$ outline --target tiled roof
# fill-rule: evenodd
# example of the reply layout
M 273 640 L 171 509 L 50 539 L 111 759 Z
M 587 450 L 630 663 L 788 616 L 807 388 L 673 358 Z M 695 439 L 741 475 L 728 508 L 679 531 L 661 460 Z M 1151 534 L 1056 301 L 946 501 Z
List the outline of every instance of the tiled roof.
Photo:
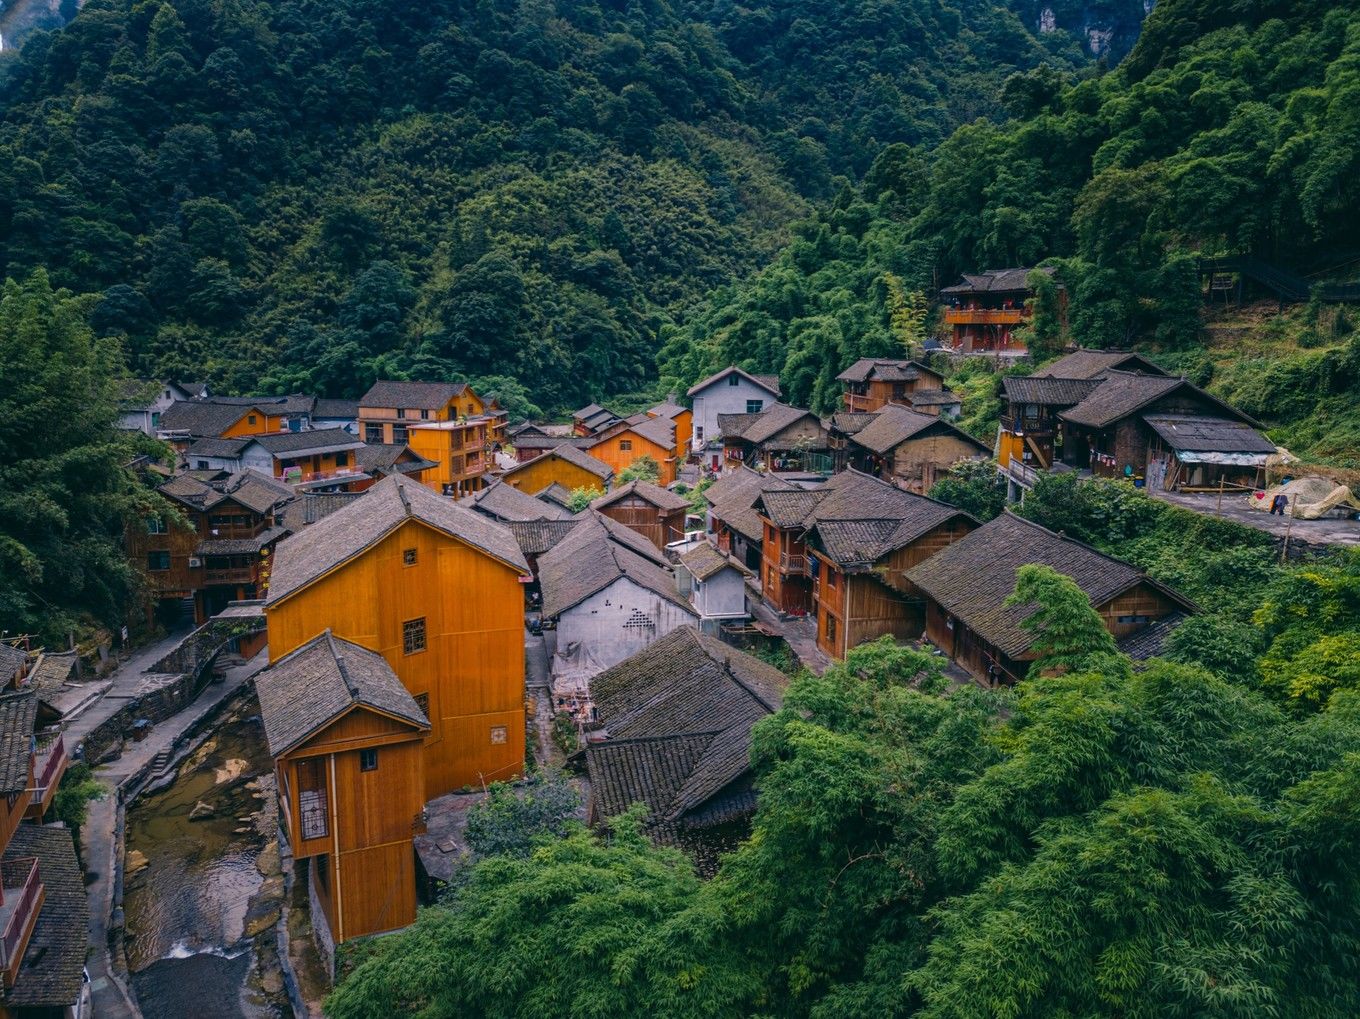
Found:
M 642 557 L 653 561 L 657 566 L 670 570 L 670 561 L 662 550 L 658 549 L 650 540 L 625 524 L 606 515 L 592 511 L 587 511 L 587 515 L 593 517 L 603 526 L 613 541 L 624 546 Z
M 754 504 L 763 492 L 794 491 L 796 487 L 771 475 L 758 473 L 744 466 L 734 471 L 726 472 L 704 492 L 713 516 L 741 535 L 751 540 L 761 541 L 763 528 Z
M 27 660 L 27 653 L 20 649 L 0 641 L 0 686 L 12 677 L 23 667 Z
M 298 532 L 308 525 L 313 524 L 362 497 L 364 492 L 336 492 L 332 493 L 303 494 L 288 504 L 283 511 L 283 523 L 290 531 Z
M 443 408 L 451 399 L 462 394 L 468 386 L 464 383 L 383 380 L 375 383 L 358 402 L 359 408 L 388 409 L 414 409 L 435 410 Z
M 672 631 L 634 655 L 590 680 L 593 701 L 608 733 L 608 740 L 587 746 L 586 759 L 598 808 L 606 817 L 618 814 L 634 802 L 646 803 L 653 822 L 676 822 L 749 772 L 750 730 L 756 721 L 780 707 L 788 678 L 770 665 L 686 626 Z
M 176 401 L 162 413 L 157 429 L 162 432 L 182 432 L 194 437 L 218 436 L 246 415 L 249 408 L 236 404 L 230 404 L 209 400 Z
M 651 416 L 673 419 L 689 409 L 673 402 L 667 401 L 652 407 L 648 409 L 647 413 Z
M 783 528 L 801 526 L 825 493 L 820 490 L 796 490 L 766 492 L 759 497 L 758 513 L 763 508 L 763 513 L 776 527 Z
M 343 399 L 317 398 L 311 415 L 316 418 L 356 420 L 358 416 L 359 402 L 355 400 Z
M 37 857 L 39 878 L 44 887 L 44 901 L 27 946 L 13 987 L 4 992 L 3 1004 L 12 1010 L 58 1010 L 75 1006 L 81 994 L 88 943 L 89 906 L 71 832 L 63 826 L 22 824 L 15 830 L 3 857 L 7 862 Z
M 635 495 L 661 510 L 687 509 L 689 504 L 688 500 L 666 489 L 647 481 L 638 479 L 617 488 L 593 502 L 592 506 L 597 509 L 603 508 L 626 497 Z
M 1002 379 L 1003 396 L 1008 402 L 1060 406 L 1073 406 L 1099 388 L 1100 381 L 1096 379 L 1071 379 L 1056 377 L 1024 376 L 1010 376 Z
M 1143 356 L 1128 350 L 1079 349 L 1052 362 L 1032 374 L 1036 377 L 1048 377 L 1074 379 L 1091 379 L 1099 377 L 1111 370 L 1133 370 L 1152 375 L 1166 375 L 1164 371 Z
M 755 414 L 718 414 L 719 429 L 724 438 L 737 438 L 755 444 L 766 442 L 783 430 L 807 417 L 815 417 L 810 411 L 774 402 Z
M 240 397 L 218 396 L 203 398 L 208 402 L 214 402 L 224 405 L 248 408 L 254 407 L 273 415 L 311 415 L 316 401 L 313 396 L 302 394 L 290 394 L 281 396 L 244 396 Z
M 961 283 L 942 289 L 940 294 L 947 294 L 997 292 L 1005 293 L 1025 291 L 1029 290 L 1027 281 L 1030 268 L 1007 268 L 990 270 L 973 274 L 964 274 Z M 1044 269 L 1051 274 L 1052 270 Z
M 912 360 L 875 358 L 861 358 L 837 376 L 837 381 L 850 382 L 864 382 L 873 379 L 885 381 L 911 381 L 920 378 L 922 371 L 937 377 L 941 374 L 925 364 Z
M 573 530 L 579 521 L 575 518 L 562 519 L 525 521 L 511 521 L 506 524 L 526 557 L 541 555 L 554 547 Z
M 570 519 L 572 515 L 567 509 L 549 501 L 539 499 L 497 479 L 487 487 L 476 493 L 459 500 L 459 505 L 503 522 Z
M 909 393 L 906 397 L 913 406 L 948 406 L 962 403 L 961 397 L 954 392 L 944 389 L 918 389 Z
M 242 555 L 255 553 L 290 533 L 286 526 L 279 525 L 267 529 L 252 537 L 244 538 L 210 538 L 199 542 L 195 549 L 195 555 L 202 556 Z
M 593 436 L 566 436 L 550 434 L 523 433 L 511 437 L 510 445 L 517 449 L 552 449 L 564 446 L 582 449 L 598 440 Z
M 243 470 L 208 482 L 186 474 L 177 475 L 158 487 L 158 492 L 183 503 L 193 509 L 207 511 L 229 500 L 263 515 L 273 508 L 294 498 L 294 493 L 278 481 L 252 470 Z
M 539 456 L 504 472 L 502 478 L 507 478 L 526 468 L 531 464 L 541 464 L 545 458 L 556 458 L 581 468 L 606 482 L 613 477 L 613 469 L 607 464 L 581 449 L 569 444 L 562 444 L 549 449 Z
M 364 445 L 359 439 L 342 428 L 331 428 L 289 432 L 279 432 L 255 437 L 254 441 L 276 457 L 288 455 L 295 456 L 353 449 L 358 449 Z
M 270 755 L 279 757 L 358 704 L 404 720 L 419 729 L 429 730 L 429 721 L 383 657 L 359 645 L 334 636 L 328 629 L 271 665 L 257 679 L 256 686 Z
M 765 389 L 777 398 L 781 395 L 778 375 L 760 375 L 749 373 L 735 366 L 731 366 L 712 375 L 689 388 L 687 395 L 692 396 L 714 384 L 725 379 L 729 375 L 735 372 L 755 384 Z
M 36 690 L 41 697 L 43 692 L 57 689 L 68 681 L 77 664 L 78 654 L 74 651 L 67 652 L 43 652 L 28 673 L 25 689 Z
M 1007 511 L 914 567 L 905 575 L 944 609 L 1006 655 L 1017 658 L 1029 649 L 1034 636 L 1019 625 L 1035 611 L 1032 605 L 1006 607 L 1002 604 L 1014 589 L 1017 569 L 1029 563 L 1044 564 L 1073 579 L 1095 605 L 1100 605 L 1148 578 L 1128 563 L 1103 554 L 1080 542 L 1054 533 Z M 1188 609 L 1194 607 L 1179 594 L 1154 583 L 1158 588 Z
M 629 431 L 655 444 L 672 450 L 676 444 L 674 420 L 660 417 L 652 418 L 642 413 L 614 423 L 598 432 L 592 445 L 599 445 Z
M 918 435 L 932 430 L 938 434 L 942 433 L 968 443 L 983 453 L 991 452 L 985 445 L 952 424 L 935 415 L 926 414 L 895 404 L 886 406 L 875 415 L 875 420 L 854 435 L 853 443 L 876 453 L 886 454 L 902 443 Z
M 1252 427 L 1242 422 L 1223 418 L 1168 414 L 1164 415 L 1147 415 L 1143 419 L 1172 449 L 1199 452 L 1257 453 L 1275 453 L 1276 446 Z
M 204 457 L 237 458 L 240 454 L 252 441 L 251 437 L 241 438 L 221 438 L 213 436 L 196 439 L 186 450 L 185 457 Z
M 570 509 L 571 490 L 559 482 L 554 482 L 535 494 L 536 498 Z
M 1189 617 L 1186 613 L 1177 611 L 1117 641 L 1118 650 L 1136 662 L 1143 662 L 1162 655 L 1167 638 Z
M 746 567 L 720 551 L 710 541 L 704 540 L 680 555 L 680 561 L 697 581 L 705 581 L 728 568 L 734 569 L 747 576 L 753 575 Z
M 1060 417 L 1071 423 L 1096 428 L 1102 428 L 1127 416 L 1189 384 L 1182 379 L 1111 371 L 1105 375 L 1094 390 L 1079 403 L 1060 413 Z
M 831 427 L 845 435 L 853 435 L 874 421 L 877 413 L 871 412 L 836 412 L 831 419 Z
M 401 473 L 406 474 L 415 473 L 437 465 L 433 462 L 415 455 L 406 444 L 397 444 L 364 444 L 357 448 L 355 453 L 356 467 L 363 472 L 370 473 L 377 472 L 381 474 Z M 405 461 L 400 460 L 407 453 L 413 458 Z
M 678 593 L 674 576 L 668 569 L 610 531 L 601 515 L 591 512 L 582 517 L 579 525 L 539 559 L 539 575 L 543 596 L 543 613 L 545 617 L 557 616 L 621 579 L 626 579 L 682 607 L 692 614 L 693 610 Z
M 376 543 L 407 519 L 417 520 L 451 535 L 526 574 L 529 569 L 512 535 L 502 525 L 463 508 L 418 483 L 396 474 L 373 485 L 363 497 L 309 526 L 282 542 L 276 550 L 268 600 L 273 605 Z
M 29 769 L 32 753 L 38 698 L 30 691 L 0 694 L 0 793 L 11 794 L 18 793 L 28 788 Z

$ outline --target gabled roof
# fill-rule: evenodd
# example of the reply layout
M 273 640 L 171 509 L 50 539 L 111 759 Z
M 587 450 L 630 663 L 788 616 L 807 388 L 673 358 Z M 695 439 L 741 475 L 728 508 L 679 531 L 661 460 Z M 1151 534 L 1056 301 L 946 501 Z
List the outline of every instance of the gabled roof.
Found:
M 1117 649 L 1135 662 L 1144 662 L 1152 658 L 1161 656 L 1168 638 L 1188 617 L 1187 613 L 1177 611 L 1117 641 Z
M 43 904 L 27 944 L 13 987 L 3 991 L 3 1004 L 13 1010 L 60 1010 L 76 1003 L 81 995 L 88 941 L 89 905 L 70 830 L 62 825 L 21 824 L 16 828 L 4 853 L 6 863 L 36 857 L 44 894 Z
M 543 613 L 545 617 L 557 616 L 620 580 L 625 579 L 651 591 L 693 614 L 693 608 L 678 594 L 674 575 L 652 557 L 641 554 L 641 550 L 620 534 L 613 533 L 606 524 L 613 522 L 592 511 L 584 515 L 577 526 L 539 560 L 539 574 L 543 597 Z M 620 530 L 633 533 L 620 525 Z M 647 540 L 635 535 L 640 542 Z
M 837 381 L 850 382 L 864 382 L 876 379 L 890 382 L 918 380 L 923 372 L 934 377 L 941 377 L 940 372 L 918 361 L 905 359 L 861 358 L 837 376 Z
M 821 421 L 811 411 L 774 402 L 755 414 L 721 414 L 717 415 L 719 429 L 724 438 L 734 438 L 754 444 L 766 442 L 785 429 L 808 417 L 814 418 L 820 427 Z
M 358 418 L 359 401 L 348 399 L 316 398 L 311 416 L 322 419 L 337 419 L 354 420 Z
M 259 514 L 264 514 L 277 506 L 294 498 L 292 490 L 271 478 L 252 470 L 247 469 L 210 481 L 204 481 L 187 474 L 177 475 L 159 486 L 157 492 L 174 499 L 195 510 L 208 511 L 227 501 L 232 501 Z
M 797 487 L 769 474 L 762 474 L 743 466 L 736 470 L 723 473 L 718 480 L 703 492 L 713 516 L 731 529 L 751 540 L 760 540 L 764 531 L 754 504 L 763 492 L 795 491 Z
M 940 294 L 999 293 L 1024 292 L 1029 289 L 1027 281 L 1031 268 L 1019 268 L 991 269 L 978 273 L 964 274 L 960 283 L 941 289 Z M 1042 270 L 1052 275 L 1053 269 L 1044 267 Z
M 834 430 L 846 435 L 853 435 L 874 421 L 876 417 L 876 412 L 837 412 L 832 415 L 831 426 Z
M 1029 563 L 1044 564 L 1071 578 L 1087 595 L 1093 605 L 1097 607 L 1142 582 L 1149 583 L 1189 611 L 1195 611 L 1193 604 L 1176 592 L 1148 578 L 1135 567 L 1073 539 L 1062 536 L 1007 511 L 907 571 L 906 578 L 988 643 L 1013 659 L 1026 653 L 1035 637 L 1019 625 L 1035 611 L 1033 605 L 1006 607 L 1002 604 L 1014 589 L 1018 568 Z
M 777 399 L 781 394 L 778 375 L 760 375 L 749 373 L 735 366 L 730 366 L 703 380 L 688 389 L 687 395 L 692 397 L 707 388 L 725 379 L 732 373 L 738 374 L 757 386 L 764 389 Z
M 774 667 L 687 626 L 675 629 L 636 654 L 591 679 L 591 694 L 609 739 L 587 746 L 586 757 L 596 803 L 604 816 L 615 816 L 636 801 L 646 803 L 653 822 L 677 822 L 749 772 L 750 730 L 757 720 L 779 709 L 788 679 Z
M 1143 420 L 1173 449 L 1180 451 L 1275 454 L 1277 446 L 1245 422 L 1222 418 L 1187 415 L 1164 414 L 1144 416 Z
M 195 547 L 194 554 L 200 556 L 217 556 L 255 554 L 289 534 L 289 528 L 283 525 L 277 525 L 251 537 L 235 538 L 210 538 L 201 540 Z
M 0 793 L 12 794 L 21 792 L 28 788 L 28 782 L 38 704 L 36 695 L 31 690 L 0 695 Z
M 594 518 L 604 527 L 612 540 L 624 546 L 640 556 L 669 571 L 671 567 L 670 561 L 662 550 L 658 549 L 650 540 L 625 524 L 606 515 L 589 510 L 586 515 Z
M 12 678 L 26 664 L 28 656 L 26 652 L 9 644 L 0 642 L 0 685 Z
M 1164 398 L 1178 392 L 1191 394 L 1198 400 L 1224 411 L 1226 417 L 1259 427 L 1259 422 L 1207 393 L 1183 379 L 1110 370 L 1103 378 L 1098 388 L 1076 405 L 1060 414 L 1063 419 L 1072 423 L 1089 427 L 1103 428 Z
M 915 389 L 906 396 L 912 406 L 945 406 L 961 404 L 962 400 L 959 395 L 946 389 Z
M 794 490 L 766 492 L 757 497 L 756 511 L 766 517 L 778 528 L 801 527 L 823 496 L 823 492 L 819 490 L 792 489 Z
M 271 415 L 308 415 L 312 413 L 316 400 L 313 396 L 302 394 L 290 394 L 281 396 L 246 396 L 238 397 L 224 396 L 204 397 L 204 401 L 245 408 L 257 408 Z
M 431 724 L 381 654 L 334 636 L 329 628 L 269 666 L 257 679 L 256 686 L 270 755 L 278 758 L 353 708 L 361 705 L 405 722 L 419 730 L 428 730 Z
M 525 557 L 541 555 L 554 547 L 574 529 L 579 522 L 576 517 L 562 519 L 523 521 L 510 521 L 505 524 L 514 536 Z
M 751 571 L 731 557 L 724 554 L 709 541 L 702 540 L 693 547 L 680 555 L 679 560 L 697 581 L 705 581 L 727 569 L 733 569 L 746 576 L 752 576 Z
M 1003 396 L 1009 403 L 1022 403 L 1051 406 L 1074 406 L 1097 389 L 1101 384 L 1099 379 L 1073 379 L 1043 376 L 1009 376 L 1002 379 Z
M 631 432 L 655 444 L 670 450 L 676 445 L 675 424 L 672 419 L 660 417 L 653 418 L 643 413 L 634 415 L 605 427 L 592 437 L 594 441 L 586 448 L 592 448 L 627 432 Z
M 358 401 L 359 408 L 388 409 L 414 409 L 435 410 L 442 409 L 452 399 L 463 394 L 467 387 L 467 383 L 382 380 L 375 383 Z
M 276 458 L 287 456 L 303 456 L 362 448 L 364 444 L 356 437 L 342 428 L 328 428 L 273 433 L 254 437 L 251 441 L 260 446 Z
M 876 453 L 885 455 L 907 440 L 932 431 L 937 434 L 945 434 L 969 444 L 984 453 L 990 452 L 987 446 L 949 422 L 936 415 L 925 414 L 896 404 L 889 404 L 877 413 L 873 421 L 853 435 L 853 443 Z
M 214 436 L 197 438 L 185 451 L 186 458 L 201 457 L 209 457 L 237 459 L 243 450 L 251 444 L 252 438 L 248 437 L 238 438 L 222 438 Z
M 597 441 L 596 436 L 567 436 L 534 432 L 526 432 L 511 437 L 510 444 L 514 449 L 552 449 L 565 446 L 583 449 Z
M 661 417 L 671 420 L 683 413 L 687 412 L 689 409 L 672 401 L 667 401 L 649 408 L 646 413 L 650 416 L 655 417 Z
M 418 520 L 481 551 L 525 575 L 529 569 L 512 535 L 502 525 L 459 506 L 422 485 L 403 476 L 394 474 L 372 486 L 362 497 L 293 535 L 277 546 L 267 602 L 274 605 L 372 546 L 407 520 Z
M 677 494 L 650 482 L 638 479 L 617 488 L 596 500 L 591 504 L 594 509 L 601 509 L 630 496 L 636 496 L 662 511 L 686 509 L 690 506 L 688 500 Z
M 1099 377 L 1111 370 L 1139 371 L 1148 375 L 1166 375 L 1162 369 L 1140 354 L 1127 350 L 1110 349 L 1106 350 L 1078 348 L 1075 352 L 1066 354 L 1033 373 L 1034 377 L 1047 377 L 1073 379 L 1091 379 Z
M 607 408 L 592 403 L 573 413 L 573 420 L 579 421 L 593 433 L 601 431 L 614 425 L 621 420 L 620 416 Z
M 423 458 L 415 454 L 407 444 L 363 444 L 358 447 L 355 454 L 356 467 L 363 472 L 385 474 L 398 473 L 407 474 L 418 473 L 431 467 L 438 466 L 434 462 Z
M 614 473 L 612 467 L 595 457 L 573 445 L 563 444 L 551 448 L 537 457 L 509 469 L 502 474 L 503 480 L 510 477 L 532 465 L 539 465 L 549 458 L 555 458 L 574 465 L 599 478 L 606 483 L 612 478 Z
M 534 494 L 536 498 L 565 508 L 570 509 L 571 490 L 559 482 L 555 481 L 542 490 Z
M 330 492 L 328 493 L 303 493 L 285 507 L 283 515 L 284 524 L 290 531 L 297 532 L 310 525 L 351 504 L 363 496 L 364 492 Z
M 569 519 L 573 516 L 567 509 L 549 501 L 539 499 L 497 479 L 480 491 L 459 500 L 459 505 L 503 522 Z
M 172 403 L 162 414 L 157 429 L 161 432 L 181 432 L 193 437 L 216 437 L 247 415 L 252 408 L 233 403 L 224 403 L 217 400 L 191 400 Z

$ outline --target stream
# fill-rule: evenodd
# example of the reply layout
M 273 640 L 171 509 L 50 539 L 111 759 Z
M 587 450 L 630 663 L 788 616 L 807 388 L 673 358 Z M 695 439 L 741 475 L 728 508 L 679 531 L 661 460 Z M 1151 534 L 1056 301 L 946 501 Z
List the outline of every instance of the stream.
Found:
M 192 1015 L 197 1019 L 261 1019 L 288 1014 L 272 936 L 283 894 L 276 838 L 275 781 L 253 697 L 231 708 L 208 739 L 182 763 L 169 787 L 142 795 L 127 811 L 124 898 L 127 961 L 136 995 L 146 1019 Z

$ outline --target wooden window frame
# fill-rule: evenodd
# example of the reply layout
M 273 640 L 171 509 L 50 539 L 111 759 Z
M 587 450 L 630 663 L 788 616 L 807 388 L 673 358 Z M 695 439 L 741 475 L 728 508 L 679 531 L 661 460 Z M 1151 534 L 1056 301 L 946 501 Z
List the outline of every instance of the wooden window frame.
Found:
M 421 653 L 427 650 L 426 617 L 418 617 L 402 621 L 403 655 L 408 656 Z
M 361 748 L 359 751 L 359 767 L 361 772 L 374 772 L 378 770 L 378 750 L 375 748 Z
M 418 549 L 414 547 L 402 549 L 403 567 L 410 567 L 418 564 Z

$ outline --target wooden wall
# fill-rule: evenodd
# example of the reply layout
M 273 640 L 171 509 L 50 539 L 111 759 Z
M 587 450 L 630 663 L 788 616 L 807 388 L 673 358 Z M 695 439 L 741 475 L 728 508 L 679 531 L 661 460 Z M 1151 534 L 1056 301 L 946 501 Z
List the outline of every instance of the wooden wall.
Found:
M 1118 639 L 1136 632 L 1177 610 L 1179 606 L 1159 590 L 1146 582 L 1141 582 L 1130 590 L 1096 608 L 1108 631 Z M 1147 620 L 1121 623 L 1118 617 L 1145 616 Z
M 676 480 L 675 450 L 656 443 L 634 432 L 626 430 L 609 436 L 587 450 L 589 454 L 609 465 L 617 475 L 642 456 L 651 456 L 660 466 L 660 477 L 657 483 L 664 487 Z M 631 442 L 631 449 L 626 450 L 621 447 L 623 442 Z
M 603 491 L 607 489 L 607 481 L 595 474 L 556 456 L 550 451 L 505 474 L 502 479 L 505 483 L 529 494 L 535 494 L 557 482 L 570 490 L 579 488 L 596 489 Z
M 812 611 L 812 585 L 809 577 L 802 575 L 787 575 L 781 571 L 780 564 L 781 555 L 786 554 L 792 556 L 809 555 L 805 542 L 800 538 L 795 538 L 792 531 L 782 531 L 765 522 L 765 537 L 761 547 L 762 558 L 760 574 L 763 599 L 782 614 L 805 614 Z
M 414 696 L 427 695 L 432 731 L 426 741 L 426 799 L 463 787 L 513 777 L 522 771 L 524 742 L 524 639 L 523 594 L 516 569 L 412 519 L 355 559 L 268 610 L 271 657 L 276 660 L 329 627 L 339 636 L 381 653 Z M 419 617 L 426 618 L 426 651 L 404 655 L 402 622 Z M 403 549 L 415 548 L 418 560 L 412 567 L 403 565 Z
M 918 564 L 949 545 L 959 540 L 978 526 L 970 518 L 960 515 L 951 518 L 926 533 L 908 545 L 894 551 L 877 565 L 882 581 L 891 587 L 913 597 L 920 597 L 920 591 L 905 578 L 904 574 Z
M 276 433 L 287 430 L 287 417 L 266 414 L 254 408 L 244 408 L 240 419 L 221 433 L 221 438 L 235 438 Z M 255 423 L 251 423 L 251 417 L 255 417 Z
M 978 447 L 953 434 L 946 433 L 910 439 L 898 445 L 892 452 L 888 467 L 893 480 L 908 491 L 923 494 L 958 461 L 985 455 Z
M 642 535 L 659 548 L 672 541 L 680 540 L 683 536 L 685 509 L 679 509 L 662 511 L 641 497 L 628 495 L 602 508 L 600 512 Z

